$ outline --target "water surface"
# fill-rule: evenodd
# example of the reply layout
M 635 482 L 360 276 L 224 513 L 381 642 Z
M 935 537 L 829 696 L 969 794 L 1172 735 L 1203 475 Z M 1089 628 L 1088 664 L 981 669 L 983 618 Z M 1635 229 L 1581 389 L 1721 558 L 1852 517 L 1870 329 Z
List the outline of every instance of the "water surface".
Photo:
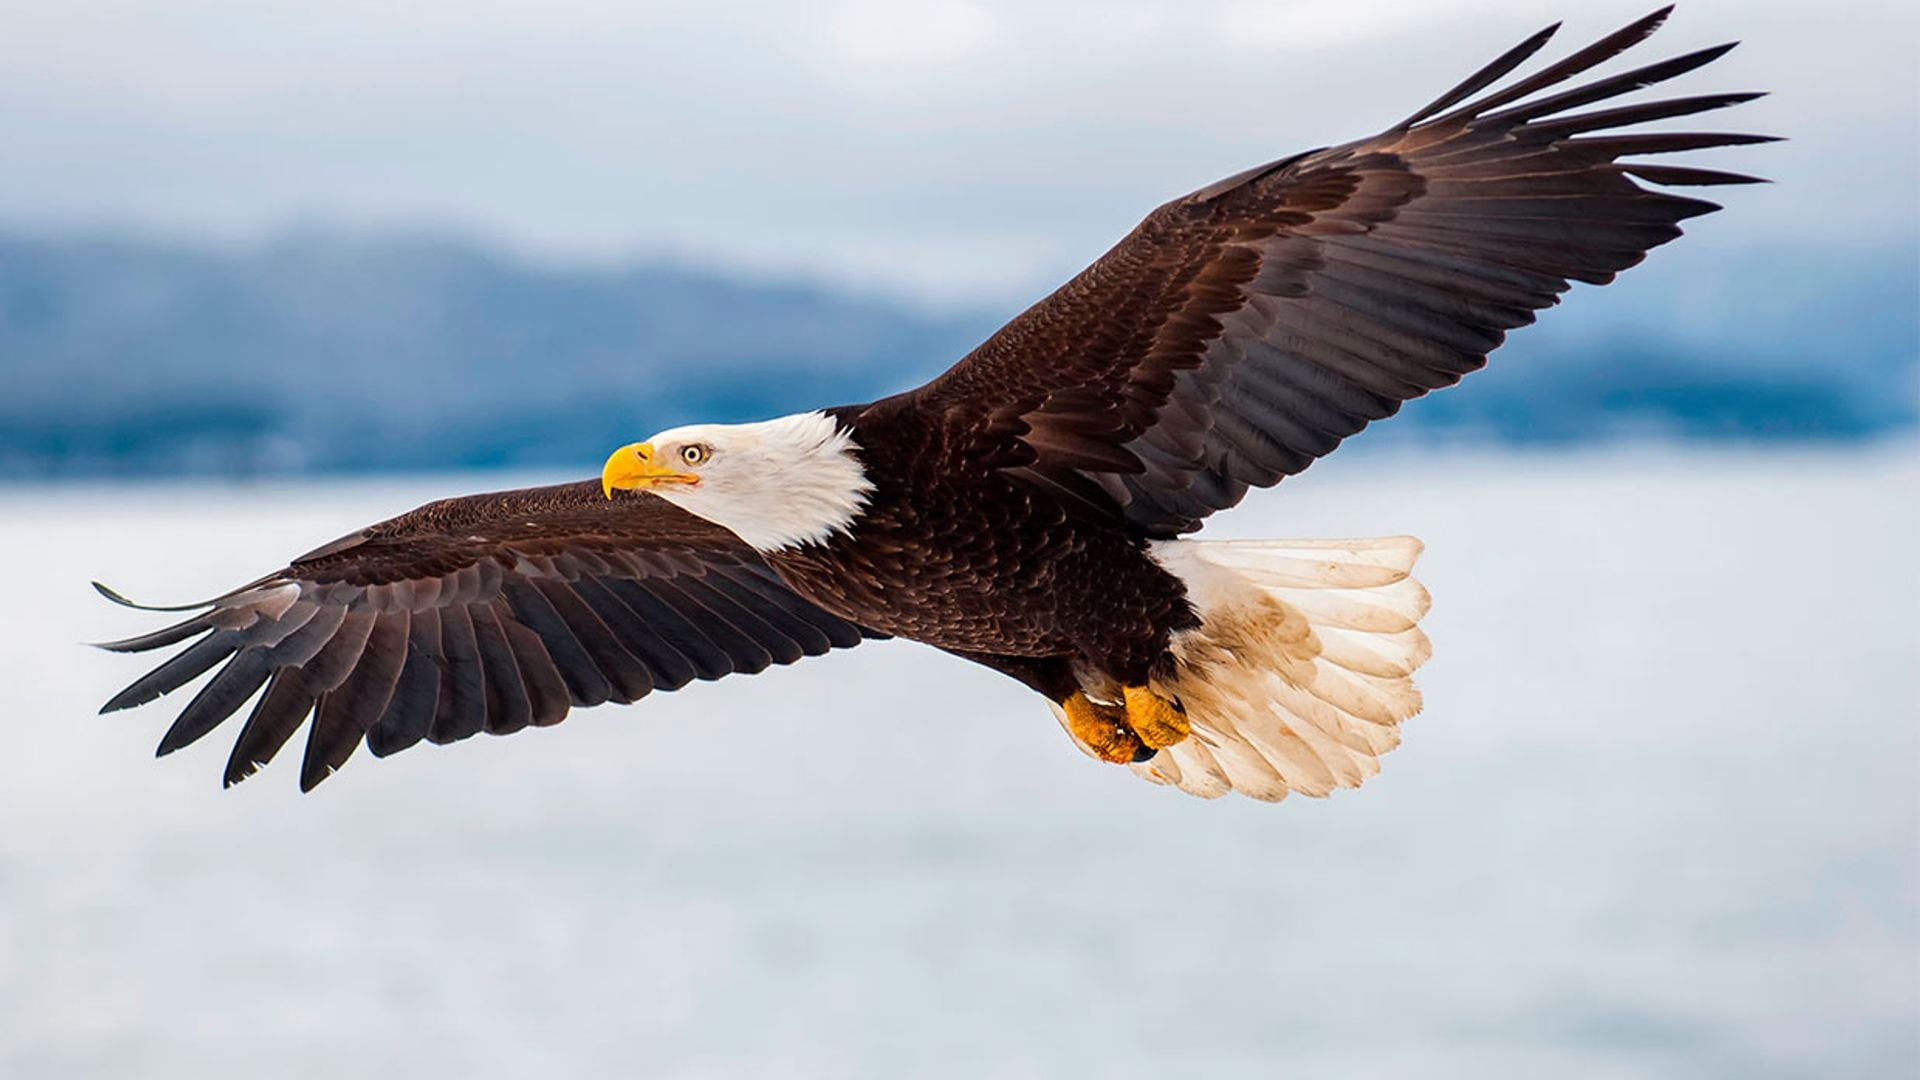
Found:
M 559 728 L 354 761 L 310 797 L 297 794 L 297 750 L 232 792 L 218 789 L 228 730 L 160 763 L 150 756 L 172 710 L 92 716 L 137 664 L 74 646 L 152 626 L 91 596 L 89 576 L 157 601 L 210 595 L 335 535 L 433 496 L 516 481 L 481 478 L 0 491 L 0 555 L 12 572 L 0 648 L 0 1076 L 644 1075 L 658 1077 L 1130 1076 L 1633 1077 L 1904 1076 L 1920 1065 L 1920 795 L 1917 466 L 1905 446 L 1867 453 L 1362 456 L 1325 465 L 1220 520 L 1219 536 L 1418 534 L 1430 544 L 1419 571 L 1435 595 L 1426 709 L 1368 787 L 1324 801 L 1202 803 L 1081 758 L 1028 692 L 979 668 L 900 642 L 575 716 Z

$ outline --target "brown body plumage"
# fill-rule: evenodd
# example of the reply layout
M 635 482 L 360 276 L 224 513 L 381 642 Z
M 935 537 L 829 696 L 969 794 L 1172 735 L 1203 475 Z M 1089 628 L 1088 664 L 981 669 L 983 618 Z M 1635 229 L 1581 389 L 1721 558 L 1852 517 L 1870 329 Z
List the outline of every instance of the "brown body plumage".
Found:
M 1084 745 L 1085 717 L 1113 708 L 1177 730 L 1134 743 L 1145 775 L 1209 795 L 1232 786 L 1266 798 L 1360 782 L 1419 701 L 1406 678 L 1427 652 L 1415 626 L 1425 599 L 1406 575 L 1418 544 L 1389 540 L 1253 550 L 1175 540 L 1212 513 L 1303 468 L 1405 401 L 1456 382 L 1576 281 L 1604 284 L 1715 204 L 1643 186 L 1735 184 L 1747 176 L 1622 161 L 1624 157 L 1765 141 L 1726 133 L 1617 133 L 1619 127 L 1716 109 L 1756 96 L 1738 93 L 1586 108 L 1701 67 L 1726 50 L 1708 49 L 1567 89 L 1564 83 L 1648 36 L 1664 10 L 1501 90 L 1487 91 L 1542 46 L 1552 29 L 1529 39 L 1418 113 L 1374 137 L 1257 167 L 1160 207 L 1108 253 L 925 387 L 871 404 L 830 410 L 820 461 L 841 453 L 859 472 L 844 513 L 787 537 L 776 512 L 701 520 L 699 482 L 715 447 L 687 440 L 683 472 L 668 471 L 639 443 L 631 475 L 661 478 L 660 498 L 571 486 L 439 502 L 335 544 L 216 601 L 177 627 L 107 647 L 134 651 L 199 640 L 109 703 L 110 710 L 153 699 L 224 663 L 162 740 L 163 754 L 205 734 L 265 685 L 227 767 L 230 783 L 265 761 L 313 714 L 302 786 L 317 784 L 364 739 L 375 752 L 558 721 L 570 706 L 620 701 L 893 633 L 994 666 L 1049 696 Z M 1217 710 L 1191 719 L 1204 738 L 1185 741 L 1179 697 Z M 1257 649 L 1266 667 L 1237 671 Z
M 876 489 L 852 531 L 825 542 L 768 552 L 767 559 L 801 595 L 864 626 L 931 644 L 992 666 L 1059 701 L 1095 673 L 1116 685 L 1143 685 L 1155 663 L 1164 664 L 1171 634 L 1196 623 L 1181 582 L 1147 556 L 1144 535 L 1112 514 L 1058 499 L 1020 478 L 974 447 L 950 445 L 951 427 L 930 424 L 910 394 L 863 407 L 833 410 L 859 446 L 877 448 L 862 457 Z

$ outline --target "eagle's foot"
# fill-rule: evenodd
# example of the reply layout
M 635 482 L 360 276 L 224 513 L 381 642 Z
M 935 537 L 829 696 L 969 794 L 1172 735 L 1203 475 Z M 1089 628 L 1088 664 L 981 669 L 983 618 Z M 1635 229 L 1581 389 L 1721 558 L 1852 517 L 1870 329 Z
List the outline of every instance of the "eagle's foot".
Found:
M 1151 757 L 1153 751 L 1147 748 L 1128 724 L 1128 710 L 1124 706 L 1106 705 L 1095 702 L 1080 692 L 1075 692 L 1062 704 L 1067 732 L 1085 752 L 1099 760 L 1117 763 L 1129 763 Z
M 1126 722 L 1143 746 L 1154 751 L 1181 742 L 1191 734 L 1191 726 L 1184 709 L 1178 701 L 1162 697 L 1145 686 L 1124 688 Z

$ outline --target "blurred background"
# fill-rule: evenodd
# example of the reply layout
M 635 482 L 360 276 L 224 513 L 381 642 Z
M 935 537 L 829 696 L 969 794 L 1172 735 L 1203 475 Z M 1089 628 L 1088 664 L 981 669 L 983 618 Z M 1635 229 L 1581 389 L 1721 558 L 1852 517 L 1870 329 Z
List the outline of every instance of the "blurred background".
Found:
M 1746 43 L 1673 91 L 1772 90 L 1774 96 L 1694 124 L 1787 135 L 1791 142 L 1695 156 L 1776 183 L 1707 193 L 1729 206 L 1605 290 L 1579 287 L 1462 388 L 1427 399 L 1209 528 L 1209 535 L 1422 535 L 1435 607 L 1427 710 L 1368 788 L 1319 803 L 1199 803 L 1081 759 L 1023 688 L 901 642 L 576 717 L 555 730 L 364 761 L 304 799 L 286 765 L 222 794 L 218 735 L 158 766 L 147 757 L 173 710 L 91 715 L 139 666 L 77 647 L 153 625 L 92 596 L 94 576 L 156 603 L 217 593 L 331 537 L 436 496 L 595 474 L 608 449 L 682 421 L 748 419 L 881 395 L 921 382 L 1105 249 L 1156 204 L 1256 162 L 1377 131 L 1548 21 L 1569 18 L 1553 57 L 1641 15 L 1652 0 L 1516 7 L 1489 2 L 722 3 L 11 2 L 0 53 L 0 556 L 13 571 L 0 647 L 0 1076 L 634 1074 L 665 1076 L 1911 1076 L 1920 1065 L 1920 537 L 1920 16 L 1909 3 L 1689 0 L 1638 62 L 1738 37 Z

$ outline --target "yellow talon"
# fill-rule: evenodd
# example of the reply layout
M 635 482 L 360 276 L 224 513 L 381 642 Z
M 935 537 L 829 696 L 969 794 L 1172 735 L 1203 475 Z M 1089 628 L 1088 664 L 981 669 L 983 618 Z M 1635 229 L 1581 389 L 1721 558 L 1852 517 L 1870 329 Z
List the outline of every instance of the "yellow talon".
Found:
M 1178 743 L 1191 735 L 1191 726 L 1183 709 L 1176 703 L 1158 695 L 1145 686 L 1124 688 L 1126 722 L 1144 746 L 1155 750 Z
M 1141 755 L 1142 743 L 1129 728 L 1126 708 L 1096 703 L 1080 692 L 1076 692 L 1062 703 L 1068 733 L 1088 754 L 1102 761 L 1124 763 L 1135 761 Z

